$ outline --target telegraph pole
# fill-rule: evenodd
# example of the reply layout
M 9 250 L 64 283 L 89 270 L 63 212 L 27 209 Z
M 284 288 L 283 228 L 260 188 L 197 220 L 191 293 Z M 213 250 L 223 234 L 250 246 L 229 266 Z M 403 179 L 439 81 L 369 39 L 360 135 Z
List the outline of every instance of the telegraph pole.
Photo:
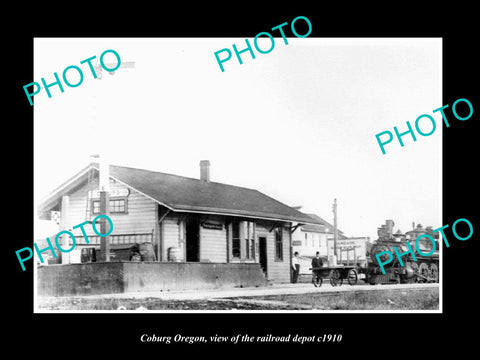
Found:
M 101 156 L 100 161 L 99 190 L 100 192 L 100 213 L 109 217 L 109 176 L 109 163 Z M 110 236 L 100 237 L 100 261 L 109 262 L 110 260 Z M 100 232 L 104 234 L 108 233 L 110 229 L 107 228 L 107 220 L 103 217 L 100 221 Z M 131 61 L 121 63 L 120 68 L 135 68 L 135 62 Z M 95 66 L 98 81 L 102 79 L 102 68 L 98 62 Z M 109 68 L 113 68 L 117 64 L 104 64 Z M 116 71 L 109 72 L 110 75 L 114 75 Z M 102 142 L 102 137 L 100 135 L 99 142 Z
M 109 216 L 109 184 L 109 164 L 103 157 L 100 160 L 99 189 L 100 191 L 100 214 L 104 215 Z M 100 261 L 109 262 L 110 260 L 110 236 L 100 237 Z M 101 220 L 100 233 L 105 234 L 109 232 L 109 229 L 107 229 L 107 219 L 103 218 Z
M 110 260 L 110 236 L 100 237 L 100 261 L 109 262 Z M 109 216 L 109 195 L 108 191 L 100 191 L 100 213 Z M 103 217 L 100 221 L 100 233 L 105 234 L 109 232 L 109 229 L 107 229 L 107 220 Z
M 337 242 L 338 238 L 337 221 L 337 200 L 335 197 L 333 205 L 334 223 L 334 255 L 336 258 L 338 254 L 337 251 Z

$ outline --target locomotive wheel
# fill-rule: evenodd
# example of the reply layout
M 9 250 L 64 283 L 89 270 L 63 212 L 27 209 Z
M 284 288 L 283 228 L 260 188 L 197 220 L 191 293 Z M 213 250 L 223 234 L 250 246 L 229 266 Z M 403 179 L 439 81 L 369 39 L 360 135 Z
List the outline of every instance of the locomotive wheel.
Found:
M 411 267 L 413 271 L 414 275 L 412 282 L 419 282 L 420 278 L 419 278 L 415 275 L 418 274 L 419 268 L 418 264 L 415 262 L 411 262 Z
M 312 278 L 312 283 L 313 283 L 315 287 L 320 287 L 322 285 L 323 281 L 322 277 L 319 275 L 313 275 Z
M 367 282 L 371 285 L 376 285 L 376 275 L 371 272 L 367 272 L 365 280 Z
M 330 275 L 330 284 L 333 286 L 341 286 L 343 282 L 343 280 L 340 276 L 340 274 L 338 270 L 332 270 L 331 274 Z
M 429 274 L 428 276 L 431 280 L 433 282 L 439 282 L 439 273 L 438 266 L 434 263 L 430 263 L 428 269 Z
M 356 270 L 354 269 L 350 269 L 348 272 L 347 276 L 347 280 L 350 285 L 354 285 L 357 284 L 358 279 L 358 275 Z
M 395 271 L 393 279 L 389 281 L 392 281 L 397 284 L 400 284 L 401 283 L 401 279 L 400 275 L 396 272 Z
M 425 279 L 429 277 L 429 269 L 427 264 L 426 263 L 422 263 L 419 265 L 418 272 L 421 276 L 419 279 L 419 282 L 423 283 L 428 281 Z

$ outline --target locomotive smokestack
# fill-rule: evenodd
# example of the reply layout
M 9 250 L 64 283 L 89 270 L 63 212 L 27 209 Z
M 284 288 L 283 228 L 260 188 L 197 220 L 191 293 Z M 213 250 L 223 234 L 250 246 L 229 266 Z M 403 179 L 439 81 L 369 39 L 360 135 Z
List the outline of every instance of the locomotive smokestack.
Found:
M 392 220 L 386 220 L 386 227 L 387 237 L 390 238 L 393 236 L 394 221 Z

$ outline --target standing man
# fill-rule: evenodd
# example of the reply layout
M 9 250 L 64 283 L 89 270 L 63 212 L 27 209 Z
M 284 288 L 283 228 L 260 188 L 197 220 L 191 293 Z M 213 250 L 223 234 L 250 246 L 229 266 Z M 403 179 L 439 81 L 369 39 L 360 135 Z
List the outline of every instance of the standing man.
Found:
M 323 267 L 323 262 L 321 258 L 320 259 L 320 254 L 317 250 L 315 258 L 313 258 L 311 263 L 312 267 L 312 269 L 316 268 L 320 268 Z M 313 270 L 311 271 L 315 274 L 319 272 L 319 270 Z
M 300 269 L 300 264 L 298 256 L 299 254 L 300 253 L 296 252 L 295 251 L 294 256 L 292 259 L 293 278 L 292 282 L 295 283 L 297 283 L 299 275 Z

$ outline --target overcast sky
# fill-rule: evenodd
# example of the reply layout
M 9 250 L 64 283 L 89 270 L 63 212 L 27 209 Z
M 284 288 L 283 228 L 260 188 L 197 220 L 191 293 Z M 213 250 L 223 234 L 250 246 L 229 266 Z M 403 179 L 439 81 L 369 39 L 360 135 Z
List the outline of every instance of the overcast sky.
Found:
M 241 54 L 245 64 L 240 65 L 234 56 L 224 64 L 225 72 L 220 71 L 213 52 L 236 44 L 239 49 L 244 48 L 245 38 L 211 38 L 204 39 L 158 38 L 100 39 L 36 38 L 34 44 L 34 81 L 54 82 L 54 71 L 60 76 L 67 66 L 76 65 L 84 69 L 84 82 L 76 88 L 64 87 L 64 94 L 55 86 L 51 88 L 52 98 L 48 98 L 44 89 L 34 98 L 34 172 L 35 202 L 87 165 L 91 154 L 99 153 L 114 164 L 199 178 L 199 160 L 209 159 L 211 163 L 211 180 L 256 189 L 288 205 L 303 206 L 302 211 L 316 214 L 333 223 L 332 201 L 338 199 L 339 228 L 348 236 L 369 236 L 376 240 L 376 229 L 387 219 L 392 219 L 401 230 L 409 231 L 413 222 L 441 227 L 441 142 L 442 124 L 440 116 L 431 112 L 442 105 L 441 39 L 392 38 L 370 39 L 288 38 L 288 46 L 278 37 L 273 51 L 264 55 L 255 52 L 256 60 L 247 53 Z M 405 147 L 401 147 L 396 139 L 386 147 L 387 155 L 382 155 L 374 134 L 397 127 L 402 131 L 421 114 L 431 114 L 437 121 L 437 130 L 429 137 L 417 136 L 417 142 L 404 135 Z M 117 50 L 123 62 L 135 61 L 135 69 L 120 69 L 110 76 L 104 70 L 102 80 L 94 80 L 87 65 L 79 62 L 108 49 Z M 115 57 L 111 53 L 105 57 L 105 62 L 115 62 Z

